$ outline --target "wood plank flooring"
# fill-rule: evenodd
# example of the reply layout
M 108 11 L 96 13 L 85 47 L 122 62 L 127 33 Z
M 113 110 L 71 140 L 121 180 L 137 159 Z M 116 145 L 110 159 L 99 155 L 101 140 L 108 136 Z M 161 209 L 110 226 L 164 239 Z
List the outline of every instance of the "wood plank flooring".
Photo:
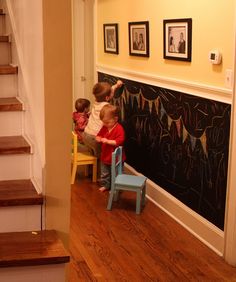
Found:
M 148 200 L 145 207 L 140 216 L 135 214 L 135 195 L 127 192 L 122 193 L 120 201 L 114 204 L 112 211 L 106 211 L 108 193 L 102 193 L 98 191 L 98 186 L 89 180 L 84 179 L 75 182 L 71 187 L 71 219 L 70 244 L 71 260 L 69 270 L 69 282 L 86 281 L 206 281 L 236 281 L 236 268 L 229 265 L 220 257 L 212 251 L 176 222 L 151 202 Z

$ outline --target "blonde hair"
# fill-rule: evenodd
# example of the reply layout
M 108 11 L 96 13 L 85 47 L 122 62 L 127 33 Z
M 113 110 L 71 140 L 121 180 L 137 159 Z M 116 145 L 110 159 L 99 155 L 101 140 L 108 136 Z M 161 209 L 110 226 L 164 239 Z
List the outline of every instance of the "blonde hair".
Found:
M 109 104 L 103 106 L 100 112 L 100 119 L 103 120 L 105 116 L 108 116 L 110 118 L 117 118 L 115 117 L 119 118 L 119 115 L 120 111 L 119 107 Z
M 111 94 L 112 89 L 110 84 L 106 82 L 99 82 L 95 84 L 93 88 L 93 95 L 94 95 L 97 102 L 102 102 L 106 101 L 106 97 L 109 97 Z

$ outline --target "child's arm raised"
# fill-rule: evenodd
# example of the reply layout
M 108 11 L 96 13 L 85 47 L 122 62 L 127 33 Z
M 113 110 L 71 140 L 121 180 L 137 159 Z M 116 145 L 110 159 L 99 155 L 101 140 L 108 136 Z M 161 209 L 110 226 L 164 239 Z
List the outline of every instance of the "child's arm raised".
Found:
M 117 80 L 116 84 L 112 85 L 111 90 L 110 100 L 111 99 L 112 99 L 115 93 L 115 91 L 123 85 L 123 82 L 121 80 Z

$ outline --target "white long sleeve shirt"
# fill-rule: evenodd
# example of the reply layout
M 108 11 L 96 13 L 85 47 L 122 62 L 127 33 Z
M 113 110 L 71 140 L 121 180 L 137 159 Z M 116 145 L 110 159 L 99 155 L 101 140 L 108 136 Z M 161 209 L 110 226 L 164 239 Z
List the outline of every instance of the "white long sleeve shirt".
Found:
M 103 125 L 102 120 L 101 122 L 99 115 L 100 117 L 100 112 L 103 106 L 110 103 L 106 102 L 95 102 L 92 108 L 89 118 L 87 126 L 86 126 L 84 131 L 88 134 L 96 136 L 97 134 L 100 130 Z

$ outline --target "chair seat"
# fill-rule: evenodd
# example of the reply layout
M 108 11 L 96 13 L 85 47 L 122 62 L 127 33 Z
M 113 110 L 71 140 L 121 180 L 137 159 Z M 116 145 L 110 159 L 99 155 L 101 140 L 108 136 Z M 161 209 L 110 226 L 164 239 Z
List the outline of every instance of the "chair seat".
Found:
M 88 161 L 97 160 L 97 158 L 95 156 L 91 155 L 88 153 L 79 153 L 81 152 L 77 153 L 77 161 L 78 159 L 80 163 L 84 161 Z
M 117 176 L 115 180 L 115 185 L 130 187 L 139 188 L 143 187 L 145 183 L 146 179 L 146 177 L 142 176 L 129 175 L 125 174 L 121 174 Z

